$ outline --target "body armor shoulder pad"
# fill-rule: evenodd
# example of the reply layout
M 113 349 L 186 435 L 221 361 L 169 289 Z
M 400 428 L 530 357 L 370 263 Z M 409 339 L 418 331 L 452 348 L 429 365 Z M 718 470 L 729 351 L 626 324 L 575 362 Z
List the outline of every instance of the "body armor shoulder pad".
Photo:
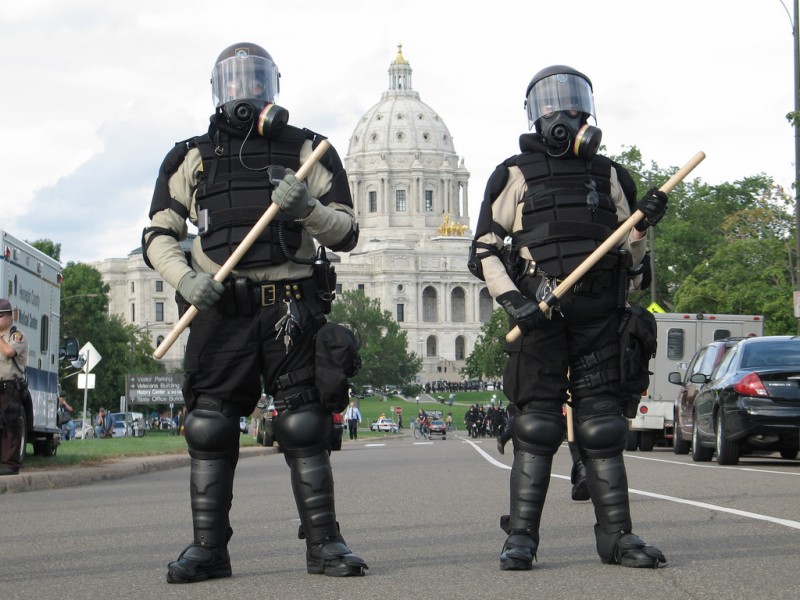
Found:
M 156 183 L 149 213 L 150 219 L 155 214 L 170 207 L 172 200 L 168 187 L 169 178 L 177 171 L 189 150 L 196 145 L 193 138 L 176 143 L 164 159 L 160 167 Z

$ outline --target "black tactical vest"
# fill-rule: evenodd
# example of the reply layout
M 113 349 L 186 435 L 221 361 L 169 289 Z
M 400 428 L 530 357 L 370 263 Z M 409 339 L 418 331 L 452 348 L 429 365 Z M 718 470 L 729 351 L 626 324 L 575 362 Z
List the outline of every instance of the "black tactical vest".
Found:
M 274 188 L 264 167 L 271 165 L 278 165 L 298 171 L 301 147 L 307 138 L 305 131 L 288 125 L 282 132 L 279 140 L 269 140 L 253 134 L 245 140 L 212 127 L 209 133 L 194 139 L 203 161 L 203 170 L 196 192 L 196 206 L 201 244 L 204 253 L 216 263 L 223 264 L 245 237 L 271 204 L 271 195 Z M 301 247 L 302 228 L 289 217 L 279 213 L 238 263 L 239 267 L 257 267 L 284 263 Z
M 616 207 L 610 195 L 611 162 L 606 158 L 598 155 L 590 161 L 575 159 L 556 159 L 539 152 L 525 152 L 516 157 L 516 165 L 521 169 L 528 187 L 523 200 L 521 231 L 516 233 L 519 245 L 527 247 L 537 266 L 553 277 L 562 278 L 570 273 L 617 229 Z M 617 252 L 611 251 L 595 265 L 594 270 L 615 269 L 617 262 Z

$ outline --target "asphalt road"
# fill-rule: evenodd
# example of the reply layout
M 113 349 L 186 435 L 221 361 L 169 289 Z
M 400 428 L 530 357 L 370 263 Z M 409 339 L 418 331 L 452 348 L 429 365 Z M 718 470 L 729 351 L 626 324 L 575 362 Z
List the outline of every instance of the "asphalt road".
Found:
M 418 444 L 411 437 L 344 442 L 343 450 L 333 454 L 338 516 L 347 543 L 371 565 L 365 578 L 334 579 L 305 573 L 304 542 L 296 538 L 298 522 L 290 488 L 289 471 L 280 453 L 243 457 L 238 466 L 231 519 L 235 533 L 230 545 L 234 574 L 233 578 L 180 586 L 165 583 L 165 567 L 191 539 L 187 467 L 178 462 L 170 468 L 124 477 L 110 476 L 82 485 L 0 495 L 0 547 L 4 550 L 0 594 L 3 599 L 128 598 L 402 599 L 413 598 L 513 599 L 517 598 L 713 599 L 795 598 L 800 588 L 800 504 L 800 462 L 746 457 L 737 467 L 721 467 L 713 463 L 697 464 L 668 450 L 626 453 L 635 533 L 664 551 L 670 564 L 660 570 L 638 570 L 600 564 L 594 548 L 592 506 L 569 500 L 569 454 L 565 446 L 557 454 L 542 526 L 538 562 L 529 572 L 500 572 L 497 558 L 506 535 L 499 528 L 499 516 L 507 511 L 510 455 L 498 455 L 493 440 L 471 441 L 452 434 L 446 441 Z

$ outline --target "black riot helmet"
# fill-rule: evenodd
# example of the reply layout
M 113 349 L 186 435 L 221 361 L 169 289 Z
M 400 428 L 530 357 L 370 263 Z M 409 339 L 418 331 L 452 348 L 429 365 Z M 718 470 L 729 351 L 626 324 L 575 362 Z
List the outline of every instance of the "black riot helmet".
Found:
M 269 53 L 259 45 L 250 43 L 238 43 L 225 48 L 216 59 L 211 78 L 213 100 L 217 109 L 222 112 L 232 125 L 243 128 L 258 126 L 260 135 L 267 135 L 271 126 L 275 125 L 276 120 L 281 129 L 288 119 L 288 111 L 274 104 L 279 92 L 279 70 Z
M 591 158 L 597 151 L 602 135 L 600 130 L 587 124 L 589 117 L 596 119 L 591 82 L 587 76 L 569 66 L 561 65 L 554 65 L 541 70 L 532 79 L 527 88 L 525 106 L 527 110 L 529 129 L 535 127 L 553 156 L 562 156 L 571 150 L 575 156 L 586 159 Z

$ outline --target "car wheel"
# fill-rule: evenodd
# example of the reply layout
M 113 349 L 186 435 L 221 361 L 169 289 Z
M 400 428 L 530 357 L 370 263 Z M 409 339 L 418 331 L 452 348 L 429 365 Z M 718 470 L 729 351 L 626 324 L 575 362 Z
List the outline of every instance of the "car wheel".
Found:
M 685 455 L 689 453 L 690 447 L 691 445 L 689 441 L 683 439 L 680 430 L 676 424 L 674 432 L 673 441 L 673 450 L 674 454 L 679 455 Z
M 637 449 L 639 441 L 639 436 L 638 432 L 634 431 L 628 430 L 625 445 L 625 451 L 634 451 Z
M 446 440 L 446 436 L 443 435 L 442 438 L 443 441 Z
M 691 447 L 692 445 L 692 457 L 694 462 L 708 462 L 712 460 L 714 449 L 703 447 L 700 442 L 699 433 L 699 429 L 697 425 L 696 418 L 693 418 L 693 431 Z
M 655 438 L 655 433 L 652 431 L 644 431 L 640 433 L 640 438 L 639 447 L 641 451 L 648 452 L 652 451 L 654 446 Z
M 798 455 L 798 449 L 781 449 L 780 452 L 780 456 L 785 459 L 792 460 L 796 459 Z
M 716 426 L 716 443 L 717 463 L 720 465 L 736 465 L 739 461 L 739 446 L 737 442 L 733 442 L 726 439 L 726 433 L 724 425 L 724 419 L 719 415 Z
M 340 451 L 342 447 L 342 438 L 343 437 L 339 436 L 332 440 L 331 447 L 332 451 Z

